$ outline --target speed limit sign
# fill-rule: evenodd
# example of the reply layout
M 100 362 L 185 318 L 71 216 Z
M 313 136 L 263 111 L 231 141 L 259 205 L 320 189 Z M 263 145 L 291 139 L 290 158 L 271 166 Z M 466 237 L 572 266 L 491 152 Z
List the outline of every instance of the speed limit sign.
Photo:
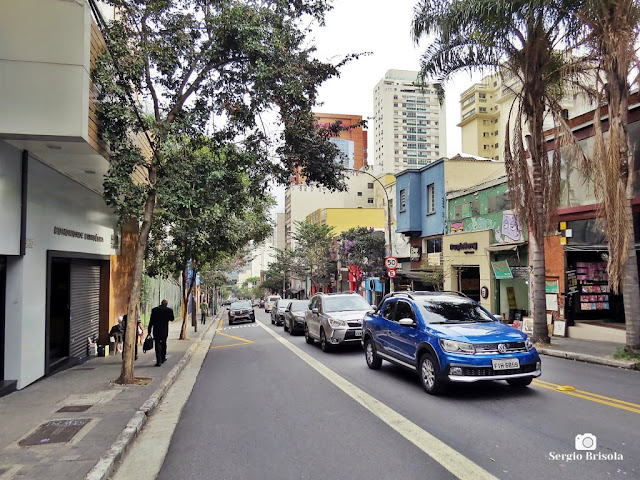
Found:
M 397 274 L 395 269 L 389 269 L 387 272 L 389 278 L 393 278 L 396 277 L 396 273 Z
M 389 256 L 385 258 L 385 267 L 388 269 L 395 269 L 398 265 L 398 259 L 392 256 Z

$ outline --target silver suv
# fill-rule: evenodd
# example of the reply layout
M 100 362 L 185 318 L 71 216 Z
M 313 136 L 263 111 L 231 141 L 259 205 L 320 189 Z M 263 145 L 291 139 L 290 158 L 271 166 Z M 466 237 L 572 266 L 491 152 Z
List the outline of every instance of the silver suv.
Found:
M 313 344 L 315 340 L 319 341 L 322 350 L 327 353 L 335 346 L 342 344 L 360 342 L 362 335 L 362 320 L 365 314 L 374 310 L 359 294 L 351 293 L 330 294 L 320 293 L 313 296 L 305 313 L 305 339 L 308 344 Z

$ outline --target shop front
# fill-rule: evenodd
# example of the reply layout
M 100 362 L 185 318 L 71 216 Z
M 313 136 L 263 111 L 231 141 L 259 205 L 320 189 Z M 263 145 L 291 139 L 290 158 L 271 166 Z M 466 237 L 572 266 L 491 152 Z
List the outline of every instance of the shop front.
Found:
M 490 257 L 493 276 L 495 296 L 492 302 L 494 306 L 493 313 L 502 315 L 504 319 L 511 323 L 527 315 L 530 309 L 529 300 L 529 281 L 530 273 L 528 263 L 528 246 L 525 242 L 518 244 L 494 244 L 487 247 Z
M 17 381 L 18 390 L 49 373 L 85 360 L 88 355 L 88 338 L 98 337 L 102 329 L 108 331 L 111 313 L 110 308 L 110 256 L 118 253 L 118 237 L 115 227 L 117 220 L 99 194 L 51 168 L 30 155 L 24 173 L 28 188 L 24 232 L 24 255 L 6 256 L 6 305 L 11 305 L 11 315 L 5 316 L 5 344 L 4 371 L 5 377 Z
M 583 219 L 563 222 L 560 223 L 560 230 L 563 235 L 565 262 L 565 297 L 564 314 L 569 326 L 574 325 L 576 321 L 593 321 L 598 320 L 606 322 L 624 324 L 625 320 L 623 297 L 619 291 L 617 295 L 610 290 L 607 268 L 609 253 L 601 223 L 596 219 Z M 638 233 L 639 214 L 635 213 L 634 218 L 634 231 Z M 636 245 L 640 244 L 636 233 Z
M 495 294 L 495 287 L 491 277 L 491 270 L 490 255 L 487 250 L 493 237 L 493 230 L 479 230 L 481 231 L 464 232 L 448 234 L 443 237 L 443 265 L 444 289 L 459 291 L 482 304 L 488 310 L 493 311 L 492 300 Z

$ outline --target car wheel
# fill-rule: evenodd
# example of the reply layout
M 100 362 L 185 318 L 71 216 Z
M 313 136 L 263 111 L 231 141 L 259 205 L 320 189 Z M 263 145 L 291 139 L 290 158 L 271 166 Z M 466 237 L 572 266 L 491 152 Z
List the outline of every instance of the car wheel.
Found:
M 436 395 L 442 392 L 444 386 L 444 382 L 441 377 L 439 370 L 439 366 L 437 362 L 431 354 L 427 353 L 421 357 L 419 365 L 419 374 L 422 385 L 426 392 L 432 395 Z
M 507 380 L 507 382 L 511 387 L 518 388 L 524 388 L 531 384 L 533 377 L 519 377 L 521 378 L 516 378 Z
M 234 322 L 233 321 L 230 317 L 229 319 L 229 323 L 228 321 L 229 325 L 233 325 Z
M 330 352 L 332 348 L 332 345 L 328 342 L 325 334 L 324 329 L 321 329 L 320 334 L 320 346 L 322 351 L 326 353 Z
M 286 321 L 285 319 L 283 326 L 284 331 L 287 332 L 289 331 L 289 329 L 287 325 Z
M 255 317 L 252 317 L 251 322 L 255 323 L 256 320 Z
M 370 369 L 377 370 L 381 368 L 382 360 L 377 354 L 375 348 L 372 338 L 368 338 L 365 342 L 365 346 L 364 344 L 366 363 Z
M 272 325 L 276 323 L 275 322 L 272 316 L 271 319 L 271 323 Z
M 314 340 L 310 335 L 307 324 L 305 324 L 304 329 L 304 334 L 306 343 L 312 345 L 314 344 Z

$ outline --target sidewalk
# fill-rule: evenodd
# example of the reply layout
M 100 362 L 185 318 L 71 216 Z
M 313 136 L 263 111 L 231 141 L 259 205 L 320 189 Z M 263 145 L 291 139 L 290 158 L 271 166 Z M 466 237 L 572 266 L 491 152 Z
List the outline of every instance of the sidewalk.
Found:
M 552 337 L 550 346 L 536 345 L 536 349 L 540 354 L 597 364 L 629 369 L 640 369 L 638 364 L 634 361 L 613 359 L 613 354 L 617 352 L 617 347 L 625 347 L 622 344 L 607 342 L 558 337 Z
M 200 325 L 198 315 L 198 333 L 194 332 L 188 319 L 188 340 L 178 341 L 181 324 L 180 318 L 170 325 L 167 353 L 167 362 L 160 367 L 155 367 L 155 350 L 144 353 L 139 345 L 139 358 L 135 363 L 134 376 L 150 378 L 146 385 L 121 386 L 110 383 L 119 376 L 121 365 L 121 354 L 105 357 L 95 357 L 82 364 L 41 380 L 21 390 L 0 398 L 0 479 L 36 479 L 59 480 L 91 478 L 105 480 L 111 472 L 112 467 L 136 435 L 186 364 L 205 331 L 218 322 L 218 317 L 208 316 L 206 325 Z

